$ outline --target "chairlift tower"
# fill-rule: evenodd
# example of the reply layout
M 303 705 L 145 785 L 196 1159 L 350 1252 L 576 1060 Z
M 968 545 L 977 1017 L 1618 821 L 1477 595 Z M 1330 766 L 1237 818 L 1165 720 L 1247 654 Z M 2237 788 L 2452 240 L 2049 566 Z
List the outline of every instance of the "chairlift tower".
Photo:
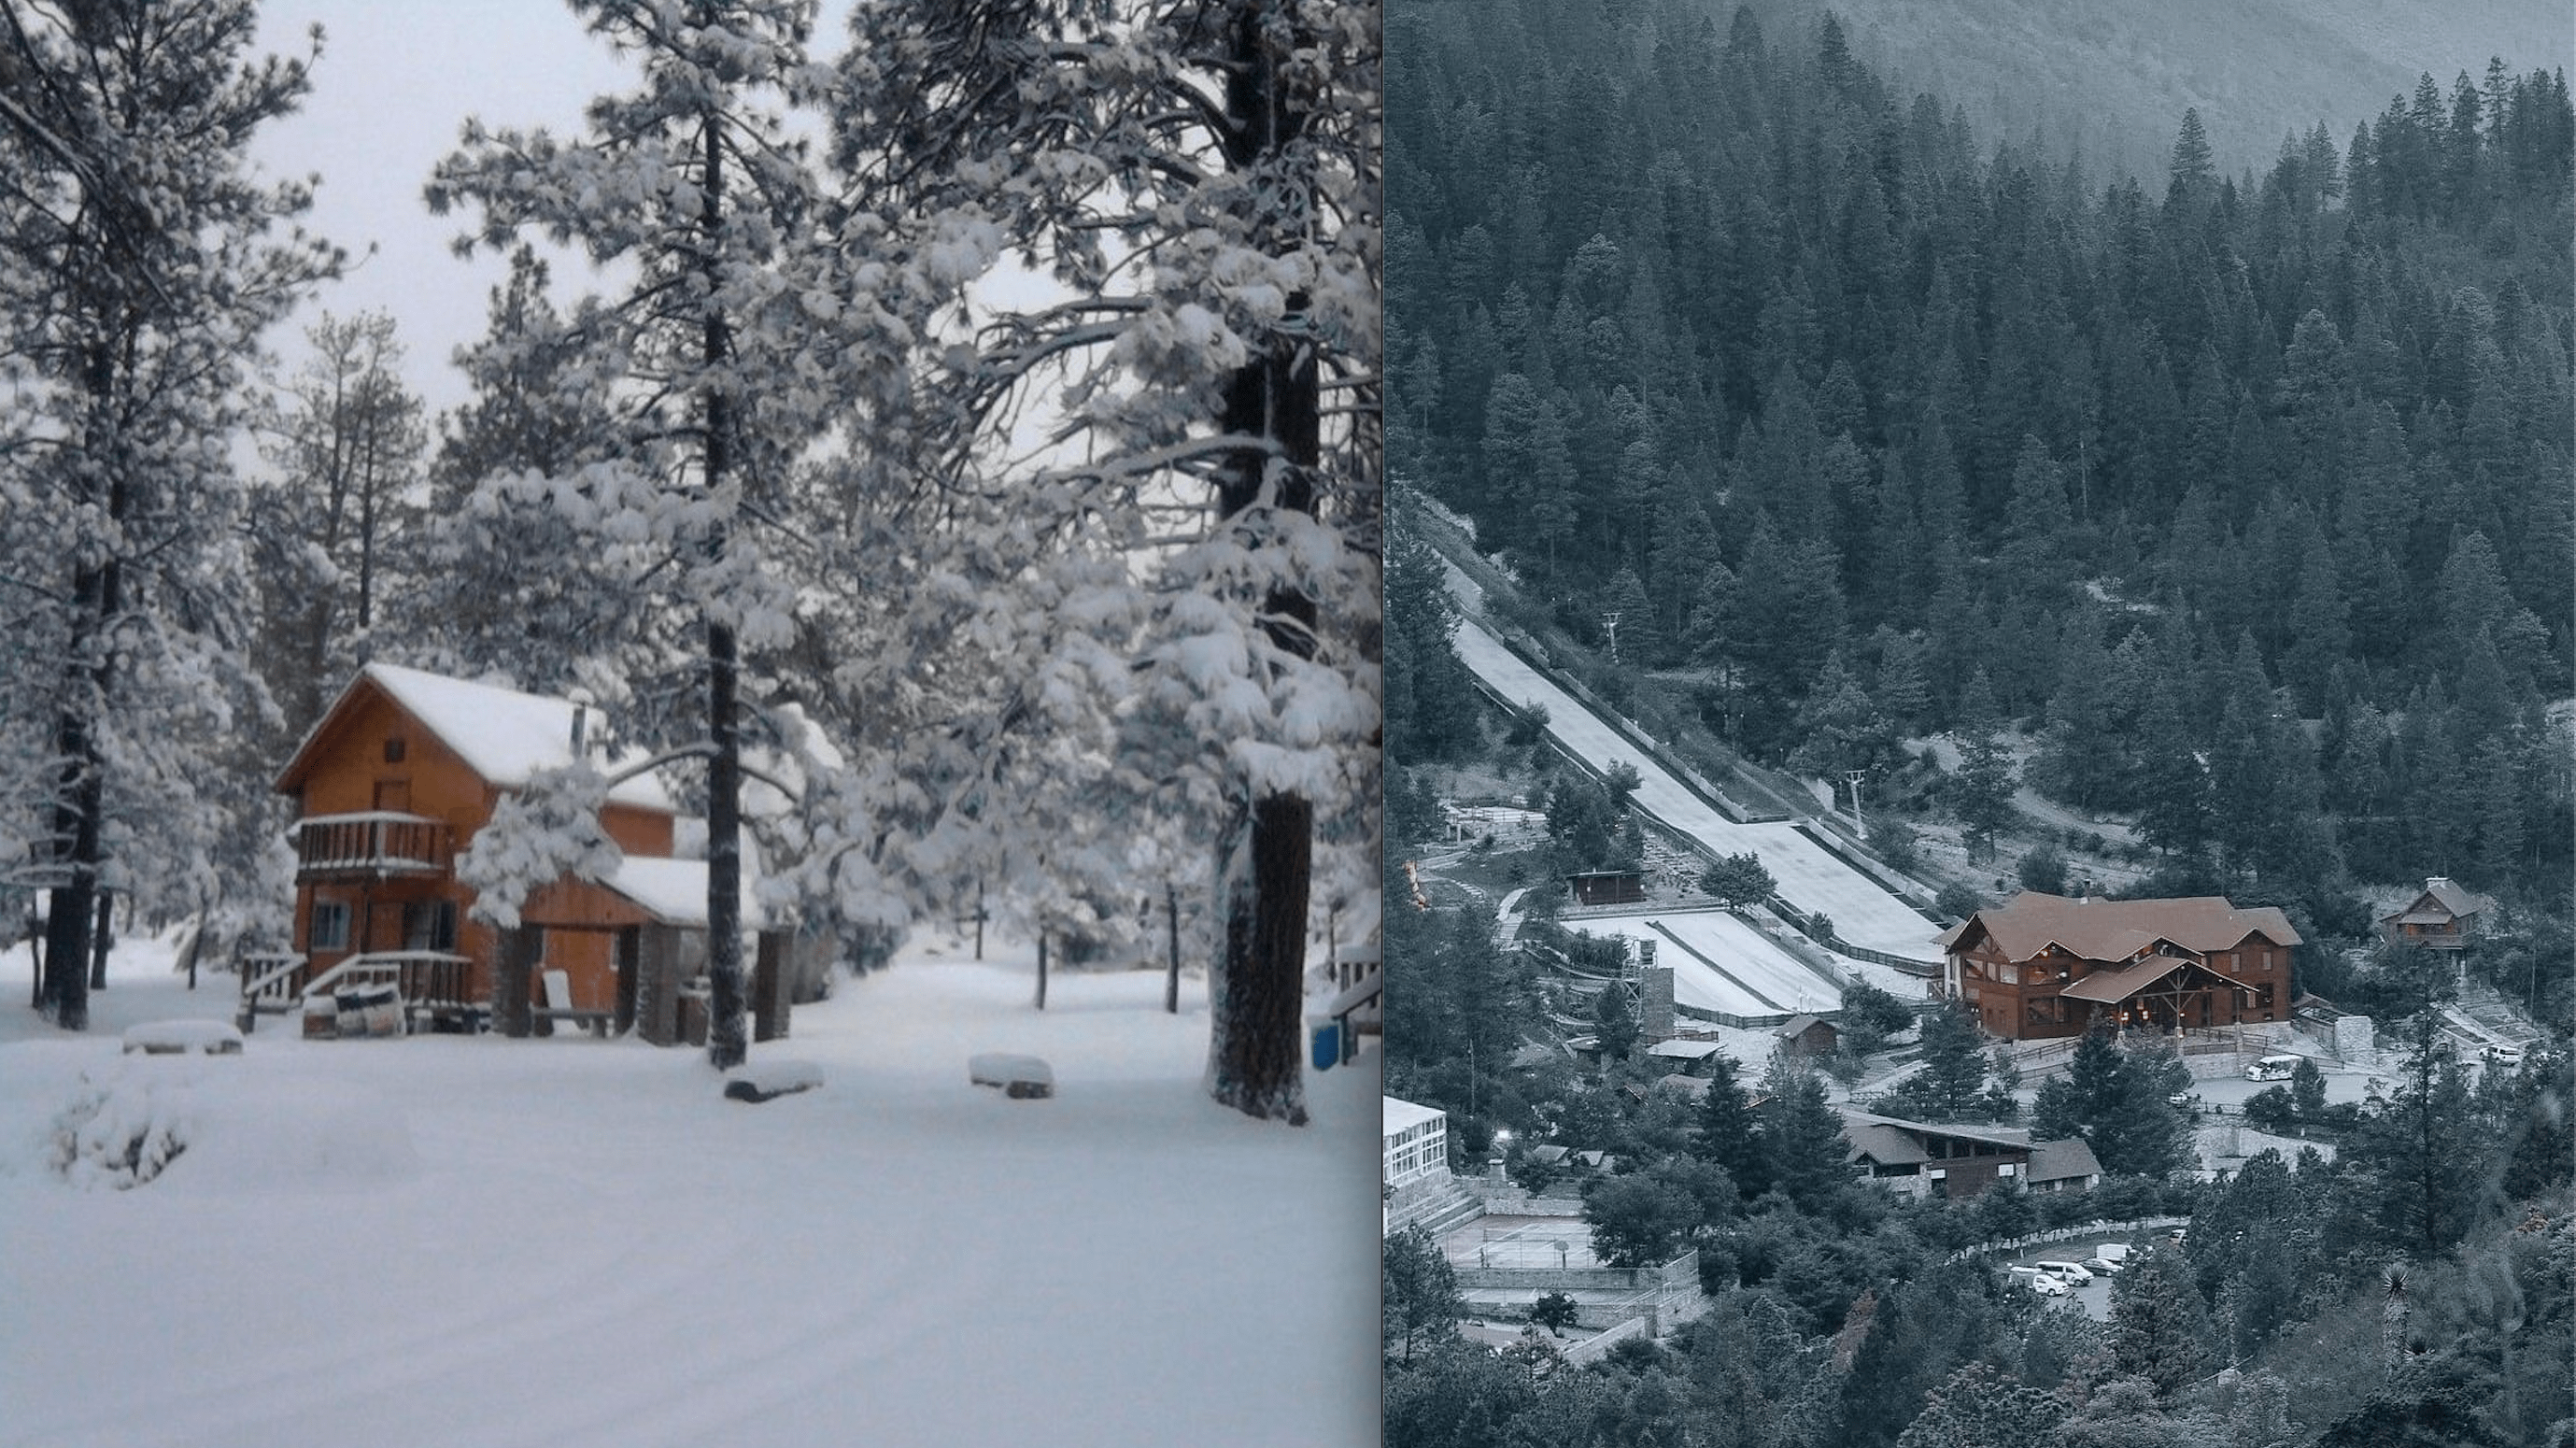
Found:
M 1862 769 L 1843 770 L 1843 776 L 1851 791 L 1852 820 L 1856 835 L 1863 843 L 1867 841 L 1866 827 L 1861 813 L 1859 799 L 1859 786 L 1867 771 Z
M 1619 662 L 1616 629 L 1621 616 L 1621 611 L 1611 610 L 1602 615 L 1607 633 L 1610 651 L 1610 661 L 1614 666 Z

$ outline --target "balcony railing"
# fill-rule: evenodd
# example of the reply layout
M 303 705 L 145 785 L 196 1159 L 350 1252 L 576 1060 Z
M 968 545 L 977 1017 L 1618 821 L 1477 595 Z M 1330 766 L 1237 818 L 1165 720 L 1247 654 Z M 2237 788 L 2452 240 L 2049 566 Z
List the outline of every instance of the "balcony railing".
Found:
M 450 868 L 451 847 L 449 826 L 443 821 L 388 810 L 309 817 L 297 823 L 298 881 L 329 877 L 443 874 Z

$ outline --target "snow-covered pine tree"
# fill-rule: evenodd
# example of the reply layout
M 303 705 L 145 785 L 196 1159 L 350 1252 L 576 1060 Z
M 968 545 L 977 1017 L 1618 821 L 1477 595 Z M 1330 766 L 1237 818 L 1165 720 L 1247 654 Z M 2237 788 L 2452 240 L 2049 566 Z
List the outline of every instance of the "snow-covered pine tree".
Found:
M 96 892 L 105 883 L 143 891 L 154 906 L 193 907 L 268 856 L 222 844 L 261 836 L 228 816 L 267 803 L 217 794 L 214 751 L 269 702 L 241 658 L 242 490 L 229 456 L 258 335 L 340 264 L 337 251 L 300 233 L 272 239 L 271 227 L 307 208 L 305 185 L 255 183 L 245 155 L 258 128 L 294 110 L 308 87 L 306 61 L 247 57 L 256 19 L 250 0 L 105 0 L 11 5 L 0 39 L 0 207 L 0 376 L 15 394 L 0 455 L 0 546 L 16 583 L 0 669 L 10 681 L 12 747 L 0 750 L 0 769 L 38 762 L 41 777 L 0 782 L 9 810 L 34 814 L 8 827 L 32 842 L 34 883 L 51 888 L 42 1006 L 60 1027 L 83 1030 Z
M 711 1064 L 737 1065 L 747 1053 L 740 899 L 742 657 L 789 643 L 794 599 L 762 543 L 794 461 L 840 403 L 840 384 L 910 335 L 870 294 L 877 278 L 823 278 L 811 239 L 817 190 L 806 146 L 787 119 L 829 73 L 806 61 L 812 0 L 570 0 L 584 24 L 641 69 L 638 90 L 594 99 L 582 137 L 467 126 L 462 148 L 438 167 L 427 192 L 434 211 L 468 204 L 482 213 L 471 241 L 503 250 L 536 235 L 574 246 L 627 281 L 615 293 L 576 310 L 577 357 L 565 375 L 587 395 L 603 437 L 572 473 L 533 484 L 525 473 L 487 478 L 482 486 L 521 501 L 540 489 L 590 546 L 604 548 L 628 570 L 631 605 L 663 623 L 643 631 L 623 673 L 649 680 L 688 654 L 680 630 L 701 629 L 702 710 L 627 709 L 634 742 L 685 748 L 706 760 Z
M 1305 1119 L 1298 1035 L 1317 808 L 1367 817 L 1376 797 L 1380 69 L 1376 5 L 1365 0 L 1004 0 L 965 11 L 933 0 L 897 0 L 855 11 L 834 136 L 841 165 L 952 232 L 989 223 L 1048 289 L 993 286 L 969 300 L 974 339 L 943 354 L 928 394 L 960 401 L 945 471 L 963 487 L 1007 488 L 1012 527 L 1029 537 L 1108 540 L 1145 596 L 1138 657 L 1144 687 L 1129 717 L 1169 720 L 1211 820 L 1217 930 L 1208 1085 L 1216 1099 L 1261 1118 Z M 1358 850 L 1375 843 L 1366 826 L 1336 832 Z M 1024 421 L 1016 468 L 1002 442 Z M 1101 679 L 1105 697 L 1136 692 Z

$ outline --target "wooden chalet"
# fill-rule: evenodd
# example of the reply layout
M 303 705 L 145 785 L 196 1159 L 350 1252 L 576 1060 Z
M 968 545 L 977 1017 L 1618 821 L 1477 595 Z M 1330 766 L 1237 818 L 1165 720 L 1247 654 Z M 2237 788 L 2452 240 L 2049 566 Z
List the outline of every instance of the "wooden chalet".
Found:
M 1952 1123 L 1924 1123 L 1841 1107 L 1848 1163 L 1862 1178 L 1906 1194 L 1961 1200 L 1976 1197 L 2000 1181 L 2015 1181 L 2032 1191 L 2080 1190 L 2098 1183 L 2101 1169 L 2088 1144 L 2078 1139 L 2034 1143 L 2027 1129 Z
M 2114 901 L 2024 891 L 2003 907 L 1983 909 L 1940 937 L 1946 959 L 1941 992 L 1974 1008 L 1985 1031 L 2009 1039 L 2079 1036 L 2097 1022 L 2165 1030 L 2287 1020 L 2290 1013 L 2290 953 L 2302 940 L 2277 908 L 2238 909 L 2222 896 Z
M 2462 950 L 2468 945 L 2480 919 L 2494 910 L 2494 900 L 2468 890 L 2445 877 L 2429 877 L 2422 892 L 2405 907 L 2381 919 L 2382 930 L 2390 941 L 2442 950 Z
M 1829 1056 L 1836 1050 L 1839 1042 L 1839 1028 L 1835 1023 L 1810 1014 L 1794 1015 L 1773 1032 L 1781 1042 L 1781 1049 L 1789 1054 L 1799 1056 Z
M 600 717 L 580 704 L 373 662 L 351 681 L 279 774 L 273 787 L 297 802 L 293 953 L 244 972 L 245 1015 L 294 1009 L 305 999 L 352 986 L 395 986 L 414 1023 L 469 1029 L 496 1023 L 515 1034 L 561 1019 L 618 1031 L 640 1023 L 654 1040 L 681 1038 L 689 980 L 704 970 L 705 863 L 673 858 L 675 806 L 652 771 L 635 772 L 611 786 L 599 820 L 626 858 L 605 882 L 566 877 L 533 892 L 521 907 L 523 930 L 504 933 L 470 917 L 475 892 L 456 878 L 454 864 L 506 794 L 596 748 Z M 753 993 L 763 1037 L 785 1033 L 785 939 L 764 936 Z M 636 760 L 609 757 L 598 762 L 613 777 Z

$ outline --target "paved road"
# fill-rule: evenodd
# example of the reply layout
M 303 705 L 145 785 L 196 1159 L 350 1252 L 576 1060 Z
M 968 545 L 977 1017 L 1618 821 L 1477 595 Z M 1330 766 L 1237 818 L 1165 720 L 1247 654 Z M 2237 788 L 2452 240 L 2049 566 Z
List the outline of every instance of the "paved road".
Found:
M 1941 962 L 1935 927 L 1873 880 L 1827 852 L 1787 823 L 1741 824 L 1726 819 L 1609 724 L 1513 655 L 1493 634 L 1472 620 L 1462 620 L 1454 641 L 1462 660 L 1491 688 L 1524 707 L 1533 703 L 1547 710 L 1549 732 L 1575 754 L 1600 770 L 1622 760 L 1637 769 L 1642 782 L 1633 798 L 1647 813 L 1721 854 L 1756 853 L 1776 880 L 1779 895 L 1803 911 L 1825 913 L 1841 938 L 1864 947 L 1931 964 Z

